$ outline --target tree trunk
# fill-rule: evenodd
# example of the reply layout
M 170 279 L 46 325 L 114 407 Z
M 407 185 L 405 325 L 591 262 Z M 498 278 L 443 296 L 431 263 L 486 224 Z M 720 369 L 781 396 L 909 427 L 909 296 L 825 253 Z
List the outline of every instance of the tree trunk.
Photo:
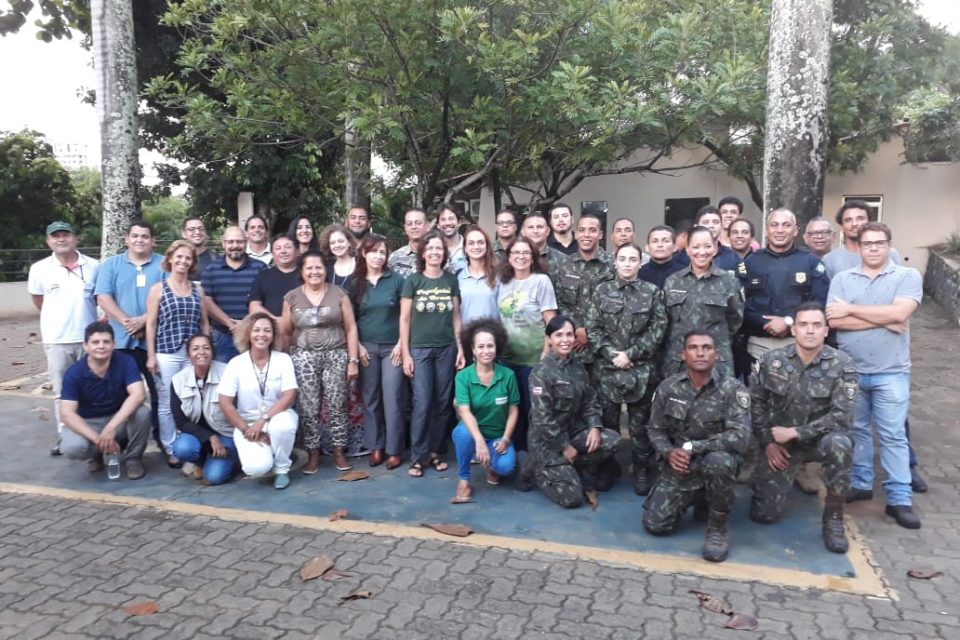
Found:
M 102 237 L 101 251 L 103 256 L 113 255 L 125 249 L 124 238 L 128 225 L 140 216 L 140 204 L 138 195 L 140 176 L 137 117 L 138 91 L 132 8 L 131 0 L 91 0 L 92 37 L 96 78 L 96 103 L 101 135 Z
M 778 207 L 785 207 L 794 212 L 802 229 L 808 220 L 821 214 L 826 166 L 827 120 L 827 103 L 832 17 L 832 0 L 773 0 L 771 18 L 767 88 L 766 129 L 763 180 L 764 213 Z
M 344 199 L 344 211 L 353 206 L 360 206 L 369 211 L 370 201 L 368 191 L 368 187 L 370 176 L 371 152 L 370 146 L 361 141 L 351 123 L 347 123 L 344 136 L 345 145 L 344 160 L 345 190 Z

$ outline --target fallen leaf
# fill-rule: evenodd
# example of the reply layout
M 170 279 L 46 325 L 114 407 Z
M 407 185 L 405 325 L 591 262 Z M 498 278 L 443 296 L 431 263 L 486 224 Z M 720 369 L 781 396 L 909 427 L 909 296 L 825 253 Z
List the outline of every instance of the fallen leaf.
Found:
M 317 578 L 323 575 L 335 566 L 335 562 L 327 556 L 322 555 L 310 559 L 301 567 L 300 574 L 301 579 L 305 581 Z
M 429 528 L 446 535 L 461 537 L 465 537 L 470 535 L 474 532 L 470 527 L 460 524 L 425 524 L 422 525 Z
M 30 332 L 29 335 L 30 338 L 33 338 L 38 337 L 38 334 L 35 332 Z
M 362 471 L 352 470 L 354 471 L 349 471 L 337 477 L 338 481 L 352 482 L 353 481 L 363 480 L 369 478 L 370 474 L 366 471 Z
M 362 599 L 368 599 L 372 596 L 372 592 L 368 590 L 362 590 L 350 594 L 346 596 L 341 597 L 338 606 L 343 604 L 346 602 Z
M 124 612 L 132 616 L 142 616 L 149 615 L 159 612 L 159 607 L 157 603 L 153 601 L 145 601 L 126 606 L 122 608 Z
M 5 391 L 12 391 L 17 390 L 21 388 L 20 385 L 6 385 L 8 386 L 3 386 L 0 390 Z
M 934 578 L 943 575 L 943 571 L 929 571 L 923 570 L 911 569 L 907 571 L 907 576 L 916 579 L 921 579 L 925 580 Z
M 734 615 L 735 612 L 724 603 L 710 594 L 696 590 L 690 590 L 689 592 L 695 595 L 699 600 L 701 607 L 715 613 L 727 615 Z
M 351 574 L 345 573 L 335 569 L 330 569 L 322 576 L 322 580 L 327 581 L 334 581 L 341 578 L 351 577 Z
M 45 383 L 40 387 L 43 389 L 48 391 L 53 389 L 53 388 L 52 384 L 48 382 L 49 383 Z
M 25 361 L 14 361 L 10 364 L 15 366 L 22 365 L 26 364 Z
M 590 507 L 592 511 L 596 511 L 599 503 L 596 491 L 586 491 L 585 498 L 586 502 Z
M 349 514 L 348 510 L 344 509 L 340 509 L 331 513 L 329 517 L 329 521 L 333 522 L 334 521 L 338 521 L 347 517 Z
M 738 630 L 755 630 L 758 626 L 758 620 L 754 617 L 747 614 L 734 613 L 724 626 L 726 628 Z

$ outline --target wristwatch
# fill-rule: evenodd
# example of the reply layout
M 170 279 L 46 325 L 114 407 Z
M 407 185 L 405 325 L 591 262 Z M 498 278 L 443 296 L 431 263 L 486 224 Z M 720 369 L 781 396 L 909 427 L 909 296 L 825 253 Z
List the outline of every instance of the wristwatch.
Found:
M 683 443 L 682 447 L 681 447 L 683 451 L 690 453 L 694 452 L 693 451 L 693 443 L 690 441 L 686 441 L 688 442 Z
M 792 316 L 786 315 L 788 316 L 784 316 L 784 322 L 787 327 L 792 327 L 794 324 L 794 319 Z

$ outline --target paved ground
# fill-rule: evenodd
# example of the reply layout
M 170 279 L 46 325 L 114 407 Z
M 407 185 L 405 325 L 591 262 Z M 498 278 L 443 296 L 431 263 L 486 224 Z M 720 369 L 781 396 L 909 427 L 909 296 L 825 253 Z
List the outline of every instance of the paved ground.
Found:
M 924 307 L 914 322 L 914 392 L 911 417 L 922 466 L 931 481 L 931 492 L 914 500 L 925 526 L 920 531 L 904 531 L 883 515 L 882 490 L 871 504 L 859 503 L 849 510 L 891 589 L 885 598 L 685 575 L 666 565 L 660 573 L 540 552 L 357 533 L 229 519 L 150 508 L 13 492 L 0 493 L 0 638 L 382 638 L 400 634 L 412 638 L 730 638 L 739 632 L 722 629 L 726 617 L 701 610 L 689 589 L 706 591 L 760 620 L 758 631 L 739 633 L 758 638 L 960 639 L 960 608 L 955 601 L 960 585 L 960 461 L 960 396 L 954 370 L 960 351 L 960 330 L 933 304 Z M 332 557 L 350 578 L 302 583 L 296 573 L 305 560 L 320 553 Z M 156 600 L 160 612 L 134 618 L 121 611 L 124 604 Z M 939 569 L 944 575 L 925 582 L 906 577 L 907 569 Z M 372 598 L 338 605 L 339 597 L 362 588 L 373 592 Z

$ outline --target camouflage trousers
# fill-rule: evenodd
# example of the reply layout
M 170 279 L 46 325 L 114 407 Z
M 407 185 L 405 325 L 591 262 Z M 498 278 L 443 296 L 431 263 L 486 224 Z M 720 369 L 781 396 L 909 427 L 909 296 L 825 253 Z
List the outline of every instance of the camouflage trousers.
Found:
M 853 447 L 852 440 L 848 434 L 835 432 L 823 435 L 819 439 L 802 444 L 794 442 L 786 446 L 790 456 L 790 465 L 786 470 L 777 471 L 770 468 L 764 452 L 760 451 L 758 465 L 751 480 L 753 492 L 751 504 L 751 518 L 761 522 L 774 522 L 782 516 L 789 491 L 794 481 L 801 464 L 808 462 L 820 462 L 822 466 L 824 483 L 829 493 L 842 496 L 849 489 Z
M 733 505 L 736 480 L 740 460 L 737 454 L 724 451 L 714 451 L 694 457 L 690 467 L 690 475 L 680 476 L 665 461 L 658 479 L 644 505 L 643 526 L 650 534 L 661 535 L 672 533 L 678 528 L 688 507 L 697 493 L 703 489 L 709 509 L 728 513 Z
M 579 452 L 572 466 L 565 458 L 554 456 L 548 460 L 537 459 L 535 473 L 535 478 L 537 485 L 549 499 L 566 508 L 573 508 L 582 505 L 585 491 L 592 487 L 585 487 L 581 474 L 585 472 L 592 475 L 598 466 L 612 457 L 618 450 L 620 439 L 619 431 L 613 431 L 603 428 L 601 432 L 601 440 L 599 449 L 587 454 L 586 439 L 588 431 L 584 431 L 576 435 L 569 443 Z
M 626 403 L 628 431 L 631 441 L 631 450 L 634 456 L 638 456 L 646 458 L 653 456 L 653 450 L 648 437 L 647 426 L 650 409 L 650 402 L 646 399 L 630 403 Z M 619 433 L 620 429 L 621 403 L 606 400 L 601 397 L 602 411 L 602 421 L 604 428 Z

